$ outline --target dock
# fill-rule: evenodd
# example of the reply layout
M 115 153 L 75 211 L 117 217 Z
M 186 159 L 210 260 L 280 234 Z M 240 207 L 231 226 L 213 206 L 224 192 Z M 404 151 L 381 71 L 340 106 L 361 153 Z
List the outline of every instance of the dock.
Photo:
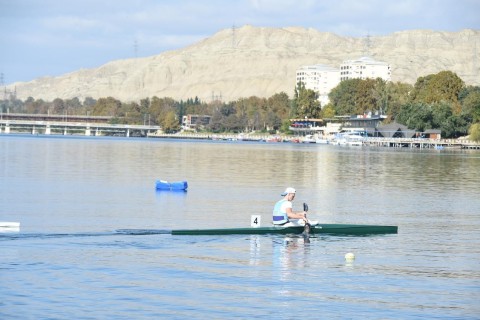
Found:
M 367 146 L 376 147 L 403 148 L 426 149 L 435 149 L 439 150 L 450 149 L 473 149 L 480 150 L 480 143 L 476 143 L 468 140 L 446 139 L 437 139 L 415 138 L 386 138 L 368 137 L 363 141 L 363 145 Z

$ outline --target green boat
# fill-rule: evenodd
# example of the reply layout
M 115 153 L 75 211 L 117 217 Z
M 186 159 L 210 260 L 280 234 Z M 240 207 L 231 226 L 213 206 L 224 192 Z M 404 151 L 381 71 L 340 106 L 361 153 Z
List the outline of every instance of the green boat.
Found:
M 217 235 L 262 234 L 301 234 L 305 231 L 303 226 L 291 226 L 287 227 L 277 226 L 273 226 L 269 227 L 232 228 L 222 229 L 186 229 L 172 230 L 171 235 Z M 310 234 L 324 234 L 347 235 L 354 235 L 389 234 L 395 234 L 399 231 L 397 226 L 367 225 L 343 224 L 318 224 L 311 227 Z

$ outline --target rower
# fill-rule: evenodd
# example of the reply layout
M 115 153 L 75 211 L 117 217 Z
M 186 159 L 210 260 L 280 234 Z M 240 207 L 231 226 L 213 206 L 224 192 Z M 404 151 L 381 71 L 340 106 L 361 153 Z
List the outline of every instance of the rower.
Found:
M 273 224 L 277 226 L 282 225 L 280 226 L 285 226 L 287 223 L 292 222 L 291 219 L 297 219 L 305 221 L 303 222 L 308 222 L 306 218 L 306 212 L 304 211 L 298 212 L 294 212 L 292 203 L 296 195 L 296 191 L 293 187 L 289 187 L 280 195 L 284 197 L 275 204 L 273 211 Z

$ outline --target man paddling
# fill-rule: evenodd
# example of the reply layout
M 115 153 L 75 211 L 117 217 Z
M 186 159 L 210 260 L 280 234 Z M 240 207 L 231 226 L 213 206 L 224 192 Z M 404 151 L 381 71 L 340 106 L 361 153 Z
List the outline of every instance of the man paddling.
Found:
M 292 219 L 300 219 L 308 222 L 306 218 L 306 211 L 298 212 L 293 212 L 293 206 L 292 202 L 295 197 L 296 191 L 293 187 L 289 187 L 280 195 L 284 197 L 275 204 L 273 211 L 273 225 L 284 225 L 288 223 Z

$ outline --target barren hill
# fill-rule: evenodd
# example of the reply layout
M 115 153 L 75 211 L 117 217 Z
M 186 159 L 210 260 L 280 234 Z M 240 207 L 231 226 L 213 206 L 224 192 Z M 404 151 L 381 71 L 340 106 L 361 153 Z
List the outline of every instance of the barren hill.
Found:
M 480 85 L 480 31 L 467 29 L 459 32 L 446 32 L 419 30 L 397 32 L 389 35 L 363 38 L 343 37 L 330 33 L 309 29 L 293 27 L 287 28 L 269 28 L 245 26 L 237 29 L 225 29 L 204 40 L 183 49 L 165 52 L 151 57 L 113 61 L 97 68 L 81 70 L 60 76 L 40 78 L 32 81 L 12 84 L 9 89 L 16 87 L 18 98 L 25 99 L 30 96 L 50 101 L 58 97 L 64 99 L 76 97 L 82 99 L 88 96 L 95 98 L 112 96 L 123 101 L 135 101 L 147 97 L 171 97 L 178 100 L 197 96 L 204 101 L 209 101 L 213 96 L 228 101 L 251 96 L 268 97 L 282 91 L 292 96 L 295 85 L 295 71 L 301 65 L 324 64 L 337 68 L 342 61 L 368 55 L 376 60 L 388 62 L 392 67 L 392 80 L 414 84 L 418 77 L 445 70 L 452 70 L 468 84 Z

